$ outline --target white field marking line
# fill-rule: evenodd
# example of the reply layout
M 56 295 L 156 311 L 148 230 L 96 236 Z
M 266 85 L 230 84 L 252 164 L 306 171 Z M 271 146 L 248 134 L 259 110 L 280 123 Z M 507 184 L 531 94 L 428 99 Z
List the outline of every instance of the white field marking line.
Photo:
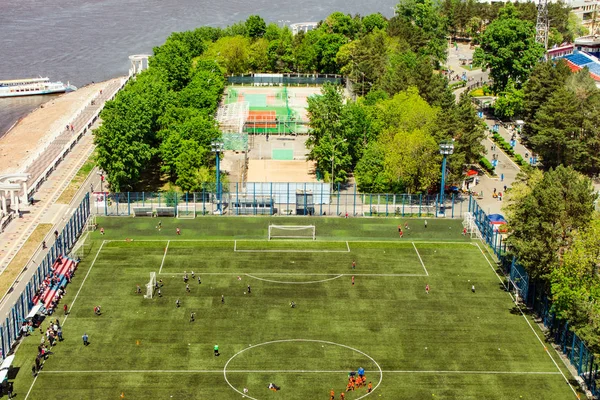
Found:
M 560 375 L 560 372 L 530 371 L 463 371 L 459 370 L 455 371 L 449 370 L 382 370 L 381 372 L 385 374 L 462 374 L 466 375 L 473 374 L 487 375 L 485 374 L 500 375 Z M 222 369 L 218 370 L 76 370 L 46 371 L 42 370 L 38 373 L 51 374 L 71 374 L 86 373 L 90 374 L 103 373 L 107 374 L 124 373 L 181 373 L 200 374 L 223 373 Z M 227 370 L 227 373 L 280 373 L 284 374 L 289 373 L 342 373 L 347 374 L 349 370 Z M 377 373 L 377 370 L 365 370 L 365 373 Z
M 312 281 L 297 281 L 299 282 L 291 281 L 281 281 L 262 278 L 254 276 L 250 274 L 246 274 L 244 275 L 254 279 L 267 282 L 283 284 L 309 284 L 326 282 L 340 278 L 345 275 L 338 275 L 331 278 L 324 279 Z
M 420 255 L 414 242 L 412 242 L 412 245 L 419 259 L 424 270 L 426 274 L 426 276 L 429 276 L 429 274 Z
M 347 250 L 289 250 L 281 249 L 265 250 L 261 250 L 255 249 L 257 250 L 234 250 L 235 252 L 258 253 L 347 253 Z
M 167 240 L 167 245 L 165 249 L 161 264 L 160 266 L 159 273 L 160 274 L 162 270 L 166 257 L 168 249 L 170 243 L 170 239 L 168 242 Z
M 269 242 L 265 239 L 242 239 L 238 240 L 230 239 L 172 239 L 173 242 L 229 242 L 233 241 L 248 242 Z M 345 242 L 358 243 L 388 243 L 397 245 L 408 244 L 408 242 L 400 242 L 391 239 L 389 240 L 355 240 L 347 241 Z M 448 244 L 475 245 L 473 242 L 457 241 L 416 241 L 416 243 L 425 244 Z M 163 242 L 167 239 L 131 239 L 130 242 Z M 327 241 L 323 240 L 317 240 L 318 243 L 343 243 L 346 241 L 338 240 L 331 240 Z M 112 239 L 114 240 L 106 240 L 106 242 L 126 242 L 126 239 L 118 240 Z
M 305 339 L 284 339 L 280 340 L 274 340 L 250 346 L 233 355 L 226 363 L 223 369 L 223 375 L 226 382 L 232 389 L 243 396 L 247 397 L 251 400 L 258 400 L 246 395 L 234 387 L 229 381 L 227 377 L 227 367 L 231 361 L 239 355 L 248 350 L 265 345 L 282 343 L 297 342 L 301 342 L 318 343 L 332 345 L 351 350 L 364 356 L 370 360 L 376 367 L 381 377 L 371 392 L 356 398 L 356 400 L 362 399 L 372 394 L 381 385 L 383 378 L 383 372 L 380 366 L 374 358 L 358 349 L 342 344 L 323 340 Z
M 81 284 L 80 287 L 71 303 L 71 310 L 83 287 L 85 282 L 91 271 L 104 245 L 106 241 L 103 241 L 98 250 L 96 255 Z M 39 375 L 39 371 L 38 371 L 24 399 L 27 400 Z M 70 314 L 69 312 L 64 318 L 61 326 L 65 326 L 64 325 Z M 42 367 L 45 363 L 45 361 L 42 361 Z
M 237 240 L 234 240 L 234 252 L 259 253 L 343 253 L 350 252 L 349 246 L 347 240 L 346 243 L 347 250 L 304 250 L 282 249 L 257 249 L 237 250 Z M 320 242 L 323 243 L 344 243 L 342 242 L 338 242 L 332 241 L 334 242 Z
M 565 375 L 562 371 L 559 366 L 550 353 L 546 344 L 542 341 L 540 337 L 523 312 L 519 306 L 520 313 L 542 346 L 543 346 L 546 353 L 550 358 L 570 388 L 576 397 L 579 398 L 578 394 Z M 494 273 L 503 284 L 503 281 L 494 268 L 484 251 L 480 249 L 479 244 L 477 246 L 490 266 Z M 509 291 L 508 293 L 512 300 L 515 301 L 515 299 Z
M 424 277 L 428 275 L 422 274 L 373 274 L 365 273 L 361 274 L 351 273 L 345 273 L 341 274 L 337 273 L 287 273 L 265 272 L 257 272 L 252 275 L 279 276 L 349 276 L 364 276 L 387 277 Z M 245 272 L 205 272 L 198 275 L 239 275 L 250 275 Z M 159 273 L 162 275 L 170 275 L 183 276 L 185 273 L 174 273 L 166 272 L 164 273 Z

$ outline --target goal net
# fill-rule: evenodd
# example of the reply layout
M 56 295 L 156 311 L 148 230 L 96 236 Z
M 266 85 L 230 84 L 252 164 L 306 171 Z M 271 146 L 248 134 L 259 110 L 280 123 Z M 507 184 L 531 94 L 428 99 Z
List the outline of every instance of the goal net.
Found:
M 464 212 L 463 226 L 466 230 L 467 234 L 469 234 L 471 238 L 481 238 L 480 233 L 475 221 L 475 218 L 471 212 L 466 212 L 465 214 Z
M 177 218 L 184 219 L 192 219 L 196 217 L 196 215 L 195 204 L 185 204 L 183 205 L 178 205 L 177 208 Z
M 77 260 L 81 260 L 85 258 L 90 252 L 91 248 L 91 239 L 87 236 L 89 236 L 89 232 L 84 232 L 74 245 L 69 254 L 73 258 Z
M 314 225 L 269 225 L 268 236 L 268 240 L 275 239 L 307 239 L 316 240 L 316 230 Z
M 154 289 L 156 285 L 156 272 L 150 272 L 150 280 L 147 284 L 146 287 L 147 291 L 145 295 L 144 294 L 144 298 L 148 299 L 149 298 L 153 298 Z

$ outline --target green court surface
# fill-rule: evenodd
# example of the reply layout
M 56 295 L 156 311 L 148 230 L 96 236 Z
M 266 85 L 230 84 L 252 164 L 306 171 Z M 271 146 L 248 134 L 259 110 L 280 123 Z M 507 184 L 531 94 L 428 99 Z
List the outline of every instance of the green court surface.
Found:
M 577 398 L 526 318 L 518 312 L 494 270 L 495 265 L 481 244 L 461 236 L 461 221 L 429 219 L 427 229 L 422 220 L 410 220 L 401 240 L 396 229 L 406 219 L 223 217 L 204 217 L 191 220 L 128 218 L 98 218 L 97 223 L 107 234 L 93 233 L 93 242 L 63 300 L 72 308 L 68 317 L 60 316 L 65 340 L 56 345 L 35 381 L 30 372 L 40 339 L 37 332 L 22 343 L 13 365 L 19 368 L 14 385 L 19 399 L 119 399 L 122 393 L 125 399 L 240 399 L 244 388 L 248 388 L 247 399 L 328 399 L 331 388 L 339 399 L 346 386 L 348 372 L 363 367 L 374 389 L 369 395 L 364 387 L 346 394 L 346 399 L 530 399 L 560 400 Z M 267 239 L 269 225 L 316 225 L 316 239 Z M 136 284 L 144 287 L 152 271 L 162 280 L 161 295 L 148 300 L 135 293 Z M 84 332 L 89 335 L 90 345 L 84 348 L 81 338 Z M 272 382 L 282 388 L 276 393 L 266 387 Z M 103 315 L 95 316 L 92 309 L 101 304 Z M 220 357 L 214 356 L 213 346 L 219 344 Z M 189 293 L 183 279 L 186 272 L 189 277 Z
M 294 153 L 293 149 L 272 149 L 272 159 L 275 160 L 293 160 L 294 158 Z

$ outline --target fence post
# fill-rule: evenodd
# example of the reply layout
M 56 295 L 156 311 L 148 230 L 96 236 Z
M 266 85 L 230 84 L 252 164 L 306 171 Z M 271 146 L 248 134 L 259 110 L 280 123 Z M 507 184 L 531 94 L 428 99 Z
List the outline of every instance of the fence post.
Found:
M 5 345 L 4 334 L 4 330 L 2 326 L 0 326 L 0 341 L 2 354 L 2 358 L 3 360 L 6 356 Z
M 358 185 L 354 184 L 354 202 L 353 211 L 353 215 L 356 216 L 356 206 L 357 192 L 356 188 L 357 186 Z
M 132 215 L 131 214 L 131 204 L 130 197 L 130 193 L 128 190 L 127 195 L 128 212 L 128 216 Z
M 451 196 L 452 201 L 451 218 L 454 218 L 454 214 L 455 200 L 455 193 L 452 193 L 452 198 Z
M 340 204 L 340 193 L 341 195 L 340 188 L 340 183 L 338 183 L 337 192 L 337 203 L 336 212 L 336 216 L 340 214 L 339 208 Z

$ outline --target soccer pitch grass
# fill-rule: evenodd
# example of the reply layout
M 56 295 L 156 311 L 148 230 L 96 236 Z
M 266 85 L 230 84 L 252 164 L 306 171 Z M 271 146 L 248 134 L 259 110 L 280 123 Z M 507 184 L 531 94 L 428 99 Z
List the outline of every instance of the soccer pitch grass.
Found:
M 364 387 L 345 394 L 348 400 L 364 398 L 409 399 L 570 399 L 576 397 L 527 320 L 517 311 L 479 243 L 461 236 L 461 220 L 430 220 L 426 229 L 422 220 L 410 220 L 403 239 L 398 238 L 397 225 L 405 221 L 400 219 L 320 218 L 204 217 L 192 220 L 162 219 L 162 231 L 157 230 L 158 219 L 98 218 L 98 224 L 107 234 L 93 233 L 93 244 L 62 300 L 72 308 L 67 318 L 58 312 L 65 340 L 57 345 L 36 379 L 30 373 L 39 342 L 39 332 L 23 341 L 13 365 L 19 368 L 14 387 L 20 399 L 119 399 L 122 393 L 125 399 L 241 399 L 243 387 L 249 388 L 248 399 L 328 399 L 331 388 L 339 399 L 346 387 L 348 371 L 363 367 L 375 390 L 369 395 Z M 317 240 L 266 240 L 268 224 L 315 224 Z M 162 296 L 146 299 L 135 293 L 136 283 L 144 287 L 152 271 L 163 281 Z M 282 388 L 278 393 L 266 388 L 271 381 Z M 89 334 L 90 346 L 83 347 L 81 335 Z M 104 314 L 95 317 L 93 307 L 100 304 Z M 188 294 L 183 278 L 184 271 L 190 275 Z M 219 344 L 220 357 L 213 356 L 213 346 Z M 182 236 L 175 235 L 175 227 L 181 227 Z M 196 312 L 195 322 L 190 322 L 190 312 Z

